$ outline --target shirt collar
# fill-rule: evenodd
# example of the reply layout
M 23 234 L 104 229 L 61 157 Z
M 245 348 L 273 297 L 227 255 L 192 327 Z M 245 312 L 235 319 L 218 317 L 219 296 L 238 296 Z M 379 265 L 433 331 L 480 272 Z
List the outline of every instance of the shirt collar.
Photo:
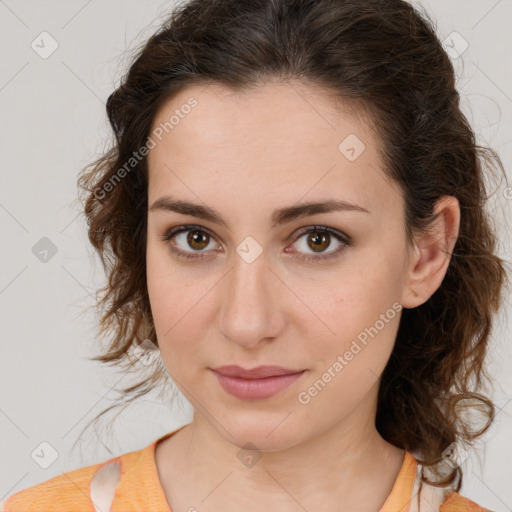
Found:
M 140 504 L 151 510 L 162 512 L 172 512 L 167 501 L 165 494 L 161 485 L 155 459 L 155 450 L 157 443 L 166 439 L 183 428 L 188 425 L 183 426 L 161 436 L 141 451 L 140 457 L 136 463 L 136 467 L 134 473 L 134 481 L 129 483 L 136 488 L 143 489 L 146 494 L 146 500 L 150 501 Z M 413 486 L 417 471 L 417 461 L 410 452 L 405 451 L 403 462 L 390 494 L 378 512 L 408 512 L 412 496 Z

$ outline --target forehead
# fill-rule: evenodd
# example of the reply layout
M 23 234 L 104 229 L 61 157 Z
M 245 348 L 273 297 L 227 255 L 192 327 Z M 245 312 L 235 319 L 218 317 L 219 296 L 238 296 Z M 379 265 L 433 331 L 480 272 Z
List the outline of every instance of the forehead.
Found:
M 390 186 L 381 170 L 379 143 L 371 127 L 353 106 L 334 101 L 334 96 L 321 89 L 297 82 L 271 83 L 247 90 L 235 91 L 219 84 L 189 86 L 164 102 L 154 118 L 151 131 L 160 130 L 148 157 L 150 198 L 170 191 L 202 197 L 222 188 L 229 194 L 234 193 L 283 197 L 283 193 L 296 202 L 307 193 L 310 200 L 338 188 L 343 199 L 362 202 L 375 201 L 374 194 L 382 195 L 384 186 Z
M 167 127 L 166 133 L 171 131 L 187 139 L 187 144 L 234 144 L 267 143 L 273 145 L 298 145 L 305 142 L 308 147 L 327 146 L 336 141 L 343 131 L 351 130 L 364 138 L 368 138 L 366 133 L 370 128 L 366 112 L 354 103 L 349 103 L 336 98 L 333 92 L 296 81 L 288 82 L 271 82 L 245 89 L 234 90 L 218 83 L 188 86 L 163 102 L 153 121 L 152 130 L 160 126 L 164 128 L 173 116 L 172 127 Z M 193 102 L 194 108 L 188 107 Z

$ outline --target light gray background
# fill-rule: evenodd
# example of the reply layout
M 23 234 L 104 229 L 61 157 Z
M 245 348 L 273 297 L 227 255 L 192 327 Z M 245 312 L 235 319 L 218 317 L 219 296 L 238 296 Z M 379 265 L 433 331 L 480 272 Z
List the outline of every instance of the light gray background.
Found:
M 70 450 L 84 424 L 114 401 L 117 395 L 111 390 L 114 385 L 127 386 L 131 379 L 86 358 L 94 354 L 95 315 L 82 312 L 93 305 L 93 291 L 103 284 L 104 274 L 88 241 L 78 201 L 76 181 L 79 170 L 99 155 L 110 135 L 103 106 L 129 63 L 127 51 L 148 38 L 174 3 L 160 1 L 19 1 L 0 1 L 0 35 L 4 58 L 0 71 L 0 88 L 2 159 L 2 185 L 0 191 L 0 220 L 2 231 L 0 298 L 2 329 L 0 368 L 0 499 L 66 471 L 102 461 L 122 453 L 143 448 L 163 434 L 191 420 L 191 409 L 185 398 L 183 411 L 150 394 L 119 416 L 110 435 L 100 431 L 100 436 L 112 451 L 111 455 L 93 433 L 87 445 Z M 511 0 L 432 0 L 421 3 L 436 20 L 441 41 L 455 31 L 469 43 L 467 50 L 455 61 L 464 110 L 478 135 L 479 143 L 492 145 L 499 153 L 510 177 L 511 151 L 512 75 L 510 61 L 512 5 Z M 512 394 L 510 326 L 511 311 L 510 296 L 495 329 L 490 357 L 491 373 L 496 379 L 494 398 L 499 408 L 495 424 L 483 439 L 486 448 L 472 452 L 463 465 L 465 477 L 462 494 L 498 512 L 512 511 Z M 502 182 L 491 202 L 501 236 L 500 255 L 510 260 L 509 225 L 511 197 Z M 30 45 L 45 30 L 59 43 L 56 51 L 44 60 Z M 58 252 L 44 264 L 31 251 L 42 237 L 50 238 Z M 42 442 L 48 442 L 59 456 L 46 470 L 40 467 L 30 453 L 51 452 Z

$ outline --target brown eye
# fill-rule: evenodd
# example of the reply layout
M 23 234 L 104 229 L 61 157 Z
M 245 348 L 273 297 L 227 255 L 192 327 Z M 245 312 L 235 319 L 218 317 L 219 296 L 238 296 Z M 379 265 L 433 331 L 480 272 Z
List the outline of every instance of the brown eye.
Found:
M 330 235 L 322 234 L 322 232 L 316 232 L 313 234 L 308 234 L 306 243 L 315 251 L 322 251 L 328 248 L 330 240 Z
M 206 248 L 211 244 L 213 250 L 217 246 L 213 242 L 213 237 L 204 229 L 193 226 L 179 226 L 181 227 L 171 229 L 161 238 L 165 241 L 171 241 L 168 245 L 170 251 L 175 254 L 180 258 L 201 259 L 207 255 Z
M 190 247 L 194 249 L 199 251 L 203 249 L 208 246 L 209 235 L 208 234 L 198 230 L 194 231 L 189 231 L 186 240 Z
M 335 231 L 330 228 L 321 226 L 314 226 L 302 232 L 295 244 L 298 244 L 300 253 L 304 254 L 303 259 L 310 261 L 321 261 L 338 256 L 344 249 L 352 244 L 351 239 L 347 236 L 340 232 Z M 326 251 L 334 242 L 338 243 L 334 250 Z M 302 243 L 297 243 L 302 240 Z
M 346 235 L 331 228 L 320 226 L 314 226 L 302 231 L 294 245 L 299 245 L 299 250 L 290 252 L 298 252 L 302 260 L 317 262 L 337 257 L 345 249 L 352 244 L 351 239 Z M 196 226 L 180 226 L 170 230 L 161 238 L 165 241 L 169 242 L 168 249 L 179 258 L 199 260 L 209 256 L 209 252 L 219 247 L 213 236 L 204 228 Z M 326 251 L 332 246 L 334 242 L 338 243 L 334 250 Z M 206 249 L 210 246 L 210 250 Z

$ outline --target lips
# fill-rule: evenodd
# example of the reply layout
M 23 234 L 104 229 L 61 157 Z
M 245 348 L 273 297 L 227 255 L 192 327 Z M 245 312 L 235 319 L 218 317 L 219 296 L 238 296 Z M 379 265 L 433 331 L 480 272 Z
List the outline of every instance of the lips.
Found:
M 289 387 L 306 373 L 306 370 L 294 370 L 276 366 L 262 366 L 251 369 L 245 369 L 236 365 L 229 365 L 212 369 L 213 374 L 220 385 L 226 392 L 235 397 L 242 400 L 260 400 L 269 398 L 283 391 Z
M 288 369 L 278 366 L 271 365 L 261 366 L 251 369 L 246 369 L 237 365 L 228 365 L 215 368 L 212 370 L 224 376 L 246 379 L 248 380 L 287 375 L 297 374 L 302 372 L 303 370 Z

